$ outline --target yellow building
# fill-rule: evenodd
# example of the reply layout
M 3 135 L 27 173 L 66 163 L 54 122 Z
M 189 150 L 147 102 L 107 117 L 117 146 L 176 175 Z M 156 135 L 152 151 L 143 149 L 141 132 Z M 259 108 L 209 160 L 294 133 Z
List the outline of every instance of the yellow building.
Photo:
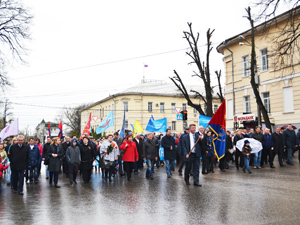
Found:
M 136 120 L 140 123 L 143 128 L 145 129 L 151 116 L 156 120 L 164 118 L 167 118 L 167 126 L 171 128 L 173 132 L 183 132 L 183 121 L 177 120 L 177 114 L 176 109 L 180 108 L 188 111 L 188 117 L 187 124 L 193 123 L 198 124 L 199 113 L 191 107 L 187 105 L 187 101 L 173 83 L 168 83 L 163 81 L 151 80 L 143 80 L 140 84 L 133 86 L 122 92 L 112 95 L 93 104 L 81 112 L 81 132 L 82 132 L 88 120 L 90 112 L 95 120 L 91 119 L 91 127 L 96 130 L 102 120 L 114 109 L 114 125 L 105 131 L 108 134 L 122 129 L 124 110 L 125 112 L 125 129 L 132 130 L 130 124 L 134 124 Z M 193 89 L 202 92 L 199 88 L 199 86 L 193 86 L 187 85 L 185 89 L 189 90 Z M 216 111 L 220 104 L 219 99 L 214 99 L 214 110 Z M 193 99 L 194 102 L 198 104 L 200 100 Z M 192 97 L 195 94 L 189 93 Z
M 300 129 L 300 77 L 299 50 L 295 48 L 295 53 L 293 58 L 286 56 L 278 57 L 278 46 L 281 46 L 287 39 L 287 35 L 280 35 L 283 29 L 289 26 L 291 12 L 288 11 L 271 20 L 265 22 L 255 27 L 255 40 L 257 68 L 258 75 L 257 80 L 259 83 L 259 91 L 263 102 L 268 112 L 272 124 L 276 125 L 283 125 L 291 123 Z M 248 30 L 226 40 L 217 47 L 218 52 L 224 55 L 223 59 L 226 71 L 225 96 L 227 103 L 227 129 L 233 129 L 235 118 L 240 120 L 238 126 L 244 125 L 249 128 L 257 125 L 257 106 L 255 97 L 250 83 L 251 35 L 251 31 Z M 295 18 L 295 22 L 299 25 L 299 6 L 294 12 Z M 254 116 L 255 122 L 250 118 Z M 264 128 L 264 122 L 262 117 L 262 124 Z

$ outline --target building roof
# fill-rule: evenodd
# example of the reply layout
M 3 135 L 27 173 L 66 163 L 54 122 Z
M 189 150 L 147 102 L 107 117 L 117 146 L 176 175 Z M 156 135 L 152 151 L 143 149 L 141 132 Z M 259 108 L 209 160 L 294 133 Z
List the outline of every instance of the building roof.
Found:
M 300 12 L 300 6 L 298 6 L 275 17 L 256 26 L 255 27 L 255 32 L 263 32 L 273 24 L 275 25 L 284 21 L 288 19 L 292 16 L 298 15 Z M 236 43 L 240 42 L 249 37 L 251 37 L 251 28 L 239 34 L 227 39 L 218 45 L 217 48 L 216 48 L 219 53 L 224 54 L 224 49 L 226 49 L 226 46 L 229 46 Z
M 47 127 L 49 122 L 45 122 L 44 118 L 37 126 L 37 128 L 39 128 L 41 124 L 45 124 L 46 128 Z M 50 127 L 57 127 L 59 124 L 58 123 L 50 122 Z
M 91 105 L 84 109 L 83 110 L 90 108 L 94 106 L 102 103 L 112 98 L 125 95 L 134 95 L 155 96 L 177 97 L 184 97 L 180 91 L 175 85 L 175 84 L 160 80 L 142 80 L 142 82 L 124 90 L 120 92 L 109 96 Z M 191 90 L 195 90 L 204 95 L 205 97 L 205 90 L 203 86 L 199 85 L 185 85 L 186 90 L 188 91 L 189 95 L 193 96 L 196 94 L 192 92 L 191 91 Z M 218 99 L 217 92 L 218 88 L 214 88 L 214 97 Z

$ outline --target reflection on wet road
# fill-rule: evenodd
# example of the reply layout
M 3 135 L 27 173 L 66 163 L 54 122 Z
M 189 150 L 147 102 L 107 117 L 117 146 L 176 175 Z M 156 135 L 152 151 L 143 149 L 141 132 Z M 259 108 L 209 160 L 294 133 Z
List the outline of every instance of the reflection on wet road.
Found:
M 232 167 L 223 174 L 216 169 L 216 174 L 200 175 L 200 182 L 203 187 L 186 186 L 176 170 L 172 178 L 167 178 L 164 166 L 156 170 L 154 181 L 145 178 L 145 169 L 138 175 L 133 175 L 133 180 L 128 182 L 125 178 L 116 177 L 112 182 L 105 182 L 100 174 L 93 171 L 92 180 L 89 184 L 84 184 L 79 176 L 77 186 L 70 187 L 68 179 L 60 175 L 59 180 L 60 190 L 49 186 L 42 170 L 39 184 L 25 184 L 24 196 L 15 195 L 3 180 L 0 198 L 0 224 L 116 224 L 244 224 L 299 224 L 300 215 L 299 211 L 300 205 L 300 184 L 299 179 L 300 171 L 299 163 L 292 167 L 288 166 L 280 169 L 277 164 L 275 169 L 267 168 L 259 170 L 253 170 L 253 175 L 245 174 Z

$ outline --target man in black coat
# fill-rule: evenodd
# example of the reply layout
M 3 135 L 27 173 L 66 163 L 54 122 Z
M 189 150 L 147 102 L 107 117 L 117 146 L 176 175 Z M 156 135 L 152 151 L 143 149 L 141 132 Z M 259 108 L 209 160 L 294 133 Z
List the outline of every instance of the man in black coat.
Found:
M 70 137 L 66 136 L 65 138 L 65 142 L 62 143 L 63 153 L 64 151 L 64 156 L 62 158 L 63 169 L 63 173 L 64 173 L 67 179 L 69 177 L 69 173 L 68 164 L 66 158 L 66 152 L 69 146 L 71 146 Z
M 171 136 L 171 130 L 169 129 L 166 130 L 166 135 L 162 138 L 161 143 L 161 145 L 164 149 L 164 156 L 166 167 L 167 177 L 170 178 L 171 178 L 172 175 L 171 170 L 172 172 L 175 165 L 176 159 L 175 141 L 174 137 Z
M 294 131 L 292 126 L 290 123 L 287 127 L 287 128 L 283 133 L 283 138 L 284 148 L 288 149 L 287 150 L 287 164 L 292 165 L 293 165 L 292 157 L 294 152 L 294 149 L 298 147 L 298 142 L 295 131 Z
M 119 172 L 120 176 L 124 177 L 125 175 L 123 168 L 122 160 L 124 152 L 123 150 L 120 150 L 120 153 L 119 158 L 118 156 Z M 123 142 L 123 138 L 119 136 L 119 134 L 120 133 L 116 132 L 114 134 L 113 142 L 114 140 L 117 144 L 119 148 L 120 149 L 120 145 L 121 146 Z
M 189 181 L 191 168 L 193 167 L 193 175 L 194 185 L 197 186 L 201 187 L 201 184 L 199 184 L 199 172 L 200 160 L 202 149 L 200 148 L 204 148 L 204 145 L 200 143 L 203 142 L 204 136 L 202 133 L 202 140 L 199 134 L 200 133 L 196 133 L 196 125 L 194 124 L 190 124 L 189 129 L 190 127 L 190 133 L 184 136 L 183 137 L 182 146 L 182 150 L 184 155 L 186 159 L 186 167 L 184 175 L 184 179 L 186 183 L 186 185 L 190 185 Z
M 18 143 L 11 146 L 9 154 L 10 165 L 12 173 L 12 183 L 14 191 L 14 193 L 18 193 L 17 192 L 21 195 L 23 195 L 24 177 L 24 171 L 28 168 L 29 164 L 29 146 L 24 144 L 24 136 L 20 134 L 17 138 Z
M 244 158 L 241 151 L 242 149 L 235 148 L 235 164 L 238 171 L 239 169 L 239 167 L 243 167 L 244 165 Z M 242 139 L 244 138 L 242 134 L 242 130 L 240 129 L 236 132 L 238 133 L 234 136 L 233 145 L 236 146 L 237 142 Z M 240 157 L 240 161 L 239 163 L 239 159 Z
M 261 142 L 262 146 L 264 146 L 264 141 L 265 143 L 264 137 L 261 131 L 261 128 L 258 126 L 256 126 L 255 131 L 251 136 L 251 138 L 253 138 L 258 141 Z M 262 168 L 263 164 L 262 166 L 261 154 L 262 156 L 262 151 L 265 151 L 263 150 L 259 152 L 254 154 L 254 168 Z
M 50 178 L 49 177 L 48 162 L 49 162 L 48 157 L 48 152 L 49 152 L 51 147 L 50 147 L 52 139 L 51 141 L 51 137 L 47 137 L 47 143 L 44 144 L 43 148 L 43 152 L 42 156 L 44 163 L 45 167 L 46 179 Z
M 139 159 L 136 163 L 135 161 L 134 170 L 135 175 L 139 174 L 138 173 L 138 170 L 142 168 L 143 168 L 143 139 L 142 139 L 140 134 L 137 134 L 133 141 L 136 143 L 137 150 L 139 155 Z
M 278 157 L 279 166 L 284 167 L 283 162 L 283 151 L 284 147 L 283 142 L 283 136 L 280 132 L 280 127 L 276 127 L 275 131 L 272 135 L 274 146 L 274 153 L 272 155 L 274 160 L 274 158 L 277 153 Z
M 190 133 L 189 127 L 186 127 L 184 133 L 182 134 L 181 135 L 179 139 L 178 149 L 178 153 L 180 157 L 179 166 L 179 167 L 178 171 L 180 176 L 182 176 L 182 170 L 185 164 L 185 155 L 183 154 L 182 145 L 183 140 L 183 136 L 184 136 Z

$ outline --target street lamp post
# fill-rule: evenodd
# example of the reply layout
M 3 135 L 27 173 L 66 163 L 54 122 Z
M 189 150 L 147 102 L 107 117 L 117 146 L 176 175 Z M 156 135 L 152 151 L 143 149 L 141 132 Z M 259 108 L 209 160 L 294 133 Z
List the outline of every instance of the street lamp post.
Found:
M 233 109 L 233 117 L 235 114 L 235 97 L 234 82 L 234 68 L 233 53 L 226 45 L 226 43 L 224 40 L 223 44 L 226 49 L 232 54 L 229 55 L 231 55 L 232 71 L 232 93 Z M 233 124 L 235 129 L 237 129 L 237 122 L 234 122 L 234 118 L 233 120 Z

